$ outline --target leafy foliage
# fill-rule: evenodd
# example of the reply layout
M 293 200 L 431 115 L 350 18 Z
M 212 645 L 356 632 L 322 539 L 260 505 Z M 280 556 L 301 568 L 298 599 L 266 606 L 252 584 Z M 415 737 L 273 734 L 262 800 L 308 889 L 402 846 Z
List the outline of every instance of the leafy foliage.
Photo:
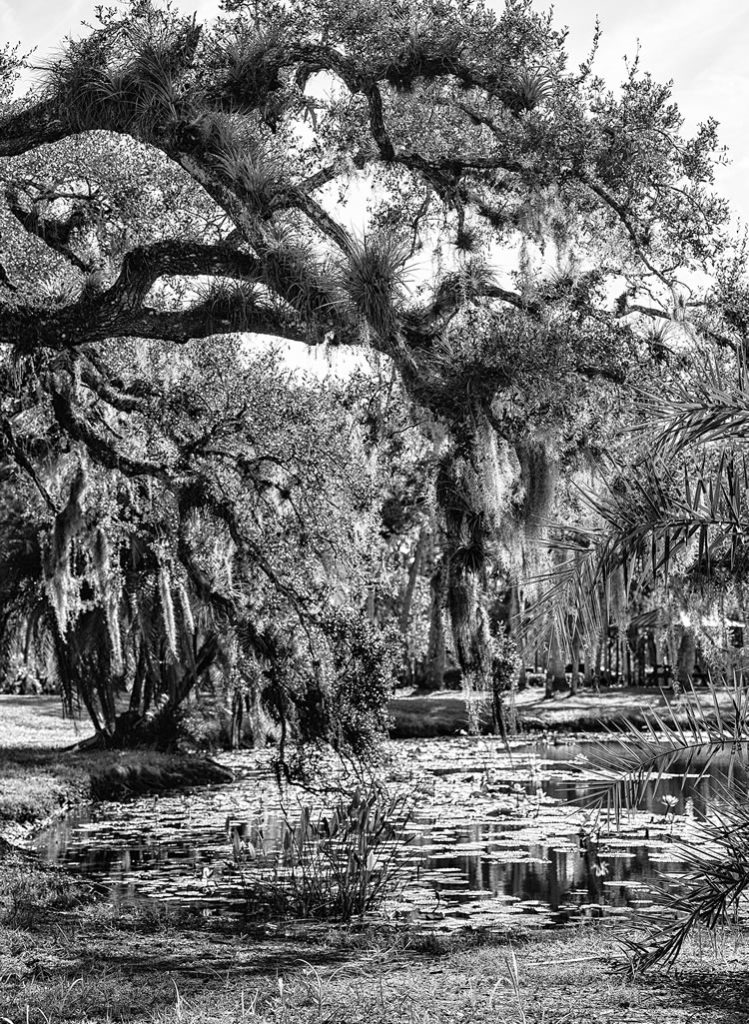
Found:
M 259 872 L 253 878 L 252 860 L 262 850 L 263 836 L 257 836 L 261 849 L 243 850 L 240 840 L 235 840 L 235 859 L 242 869 L 248 908 L 257 908 L 276 916 L 291 915 L 304 918 L 327 918 L 347 921 L 367 913 L 397 891 L 400 879 L 398 852 L 403 843 L 402 832 L 410 816 L 404 797 L 388 795 L 378 783 L 371 783 L 367 789 L 356 789 L 349 797 L 339 800 L 329 813 L 315 816 L 308 806 L 302 806 L 297 824 L 285 822 L 281 851 L 275 877 L 269 880 Z
M 714 167 L 721 157 L 713 121 L 688 139 L 670 92 L 632 63 L 617 94 L 592 73 L 592 59 L 576 72 L 568 70 L 564 34 L 526 0 L 511 0 L 498 15 L 478 3 L 380 4 L 307 0 L 295 6 L 226 4 L 223 17 L 201 26 L 170 9 L 139 1 L 123 14 L 102 10 L 97 26 L 80 42 L 68 42 L 29 101 L 5 108 L 1 152 L 6 183 L 9 259 L 0 312 L 0 337 L 28 352 L 108 352 L 93 388 L 107 408 L 133 414 L 127 433 L 137 428 L 140 396 L 115 387 L 122 371 L 111 339 L 148 338 L 179 345 L 243 330 L 342 346 L 366 344 L 392 363 L 412 402 L 446 434 L 437 446 L 448 486 L 438 486 L 435 524 L 445 543 L 429 621 L 450 617 L 454 650 L 466 679 L 489 685 L 488 587 L 521 572 L 539 532 L 527 452 L 544 449 L 550 464 L 576 468 L 601 440 L 598 402 L 664 356 L 653 344 L 652 323 L 726 332 L 733 322 L 715 307 L 730 298 L 735 323 L 741 309 L 737 246 L 726 256 L 726 208 L 712 190 Z M 185 472 L 189 430 L 138 458 L 109 431 L 111 411 L 98 423 L 72 383 L 68 364 L 65 393 L 52 404 L 56 421 L 98 464 L 157 479 Z M 713 273 L 719 285 L 696 299 L 690 281 Z M 25 282 L 48 279 L 42 296 Z M 576 393 L 575 416 L 564 398 Z

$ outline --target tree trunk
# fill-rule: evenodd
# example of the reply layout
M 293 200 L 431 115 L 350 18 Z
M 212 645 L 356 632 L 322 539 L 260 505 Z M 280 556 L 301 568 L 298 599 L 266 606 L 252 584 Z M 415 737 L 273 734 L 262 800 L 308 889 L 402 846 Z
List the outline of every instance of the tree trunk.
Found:
M 402 635 L 406 637 L 410 625 L 413 600 L 429 537 L 427 529 L 421 529 L 409 570 L 408 579 L 402 602 L 399 619 L 399 627 Z M 409 650 L 409 658 L 411 653 Z
M 490 692 L 492 685 L 492 653 L 485 593 L 487 548 L 492 526 L 496 528 L 498 496 L 488 494 L 482 483 L 482 462 L 484 453 L 478 450 L 478 434 L 475 427 L 443 459 L 437 478 L 436 493 L 444 519 L 445 551 L 443 561 L 443 570 L 446 600 L 454 646 L 465 690 Z
M 580 677 L 579 667 L 580 661 L 580 638 L 575 630 L 571 644 L 572 652 L 572 668 L 570 688 L 572 695 L 576 695 L 579 689 Z
M 695 670 L 696 654 L 696 639 L 693 631 L 689 629 L 685 629 L 682 634 L 677 655 L 677 664 L 676 679 L 679 685 L 683 687 L 690 684 Z
M 551 698 L 554 694 L 567 690 L 567 683 L 564 656 L 561 645 L 558 639 L 556 630 L 554 630 L 551 638 L 548 657 L 545 694 L 546 699 Z
M 445 595 L 444 568 L 441 561 L 432 575 L 430 583 L 430 613 L 429 632 L 425 680 L 427 689 L 431 691 L 444 689 L 445 656 L 444 599 Z
M 659 674 L 658 651 L 654 635 L 648 632 L 646 640 L 647 647 L 646 668 L 648 663 L 652 670 L 650 677 L 657 685 Z
M 515 627 L 510 630 L 515 640 L 520 661 L 518 677 L 518 688 L 522 690 L 526 684 L 526 651 L 523 636 L 524 636 L 522 616 L 522 601 L 518 584 L 513 582 L 510 592 L 510 624 Z

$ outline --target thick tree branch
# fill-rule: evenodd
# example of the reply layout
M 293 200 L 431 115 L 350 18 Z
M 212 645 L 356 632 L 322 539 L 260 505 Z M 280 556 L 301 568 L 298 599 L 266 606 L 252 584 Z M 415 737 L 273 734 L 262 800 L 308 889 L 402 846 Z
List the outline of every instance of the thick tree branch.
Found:
M 52 380 L 50 390 L 54 415 L 61 428 L 74 440 L 81 442 L 96 462 L 108 469 L 116 470 L 127 476 L 134 477 L 150 476 L 166 482 L 170 479 L 167 467 L 150 461 L 135 459 L 116 450 L 91 428 L 79 411 L 73 405 L 64 387 L 60 387 Z
M 0 429 L 5 438 L 15 462 L 30 478 L 38 490 L 49 510 L 56 516 L 59 512 L 58 508 L 39 478 L 35 468 L 26 454 L 21 443 L 15 438 L 10 422 L 3 416 L 0 420 Z
M 57 102 L 51 99 L 35 103 L 21 102 L 11 109 L 0 121 L 0 157 L 11 157 L 21 155 L 42 145 L 54 143 L 74 134 L 70 126 L 60 119 Z
M 27 211 L 16 201 L 12 195 L 8 195 L 8 207 L 10 211 L 27 232 L 38 238 L 84 273 L 89 273 L 93 268 L 92 264 L 81 259 L 69 246 L 70 235 L 79 222 L 75 211 L 66 221 L 40 218 L 35 210 Z
M 231 296 L 220 307 L 208 301 L 190 308 L 166 311 L 146 307 L 144 303 L 149 290 L 158 279 L 165 276 L 221 276 L 243 281 L 265 282 L 263 267 L 255 256 L 229 247 L 167 241 L 133 250 L 124 258 L 119 276 L 111 287 L 95 295 L 85 295 L 75 302 L 58 309 L 42 310 L 35 306 L 0 308 L 0 342 L 12 343 L 31 350 L 39 346 L 61 350 L 114 337 L 140 336 L 184 342 L 193 337 L 204 337 L 243 330 L 301 338 L 307 338 L 292 314 L 259 305 L 254 307 L 245 302 L 232 305 Z

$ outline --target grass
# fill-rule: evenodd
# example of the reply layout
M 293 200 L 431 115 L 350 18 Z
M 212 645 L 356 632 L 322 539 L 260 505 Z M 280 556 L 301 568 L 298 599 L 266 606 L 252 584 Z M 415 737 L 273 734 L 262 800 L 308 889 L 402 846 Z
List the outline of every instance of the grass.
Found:
M 12 836 L 11 826 L 28 826 L 35 825 L 70 806 L 95 799 L 123 799 L 129 796 L 227 780 L 231 775 L 208 759 L 186 755 L 174 755 L 145 750 L 123 751 L 74 751 L 39 748 L 0 749 L 0 835 Z
M 0 835 L 12 840 L 20 837 L 24 830 L 77 803 L 98 799 L 121 799 L 133 795 L 226 780 L 227 773 L 205 758 L 165 754 L 147 750 L 125 751 L 80 751 L 64 749 L 93 733 L 89 726 L 63 717 L 59 698 L 52 696 L 31 696 L 1 695 L 0 700 Z
M 196 917 L 135 909 L 121 912 L 107 904 L 71 899 L 71 909 L 59 909 L 59 892 L 31 925 L 0 928 L 0 1016 L 12 1022 L 118 1021 L 198 1024 L 248 1022 L 275 1024 L 465 1024 L 621 1024 L 737 1024 L 745 1021 L 748 990 L 745 941 L 735 932 L 705 950 L 692 943 L 677 976 L 657 974 L 635 979 L 613 968 L 621 964 L 620 952 L 609 932 L 595 928 L 484 941 L 477 935 L 458 938 L 423 937 L 386 928 L 361 932 L 328 928 L 311 933 L 301 926 L 279 934 L 244 934 Z

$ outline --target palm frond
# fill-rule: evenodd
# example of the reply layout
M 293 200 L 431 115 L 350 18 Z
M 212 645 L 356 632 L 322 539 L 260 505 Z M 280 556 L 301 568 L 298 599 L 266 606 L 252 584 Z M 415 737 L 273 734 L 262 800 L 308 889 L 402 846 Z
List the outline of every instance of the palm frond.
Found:
M 742 678 L 736 675 L 730 683 L 713 684 L 710 690 L 711 702 L 706 708 L 693 688 L 687 688 L 684 697 L 677 703 L 664 694 L 666 705 L 665 710 L 651 709 L 644 713 L 645 725 L 640 727 L 626 722 L 618 729 L 616 742 L 599 744 L 589 768 L 594 781 L 585 800 L 604 808 L 618 818 L 627 808 L 637 808 L 648 787 L 658 787 L 665 775 L 675 772 L 684 778 L 696 772 L 697 782 L 708 772 L 719 755 L 727 755 L 729 762 L 744 764 L 749 760 L 749 697 Z
M 714 930 L 735 918 L 743 896 L 749 888 L 749 793 L 726 792 L 727 801 L 713 813 L 711 819 L 701 824 L 693 840 L 674 844 L 673 856 L 684 865 L 685 870 L 670 878 L 668 884 L 649 888 L 655 906 L 644 915 L 648 935 L 642 940 L 627 938 L 623 939 L 635 968 L 645 970 L 656 965 L 670 966 L 677 958 L 687 937 L 697 929 Z
M 686 379 L 671 381 L 666 394 L 644 394 L 640 402 L 643 421 L 634 431 L 647 432 L 656 451 L 673 455 L 695 444 L 729 443 L 744 435 L 749 424 L 749 373 L 744 356 L 728 365 L 716 354 L 706 353 L 696 364 Z

